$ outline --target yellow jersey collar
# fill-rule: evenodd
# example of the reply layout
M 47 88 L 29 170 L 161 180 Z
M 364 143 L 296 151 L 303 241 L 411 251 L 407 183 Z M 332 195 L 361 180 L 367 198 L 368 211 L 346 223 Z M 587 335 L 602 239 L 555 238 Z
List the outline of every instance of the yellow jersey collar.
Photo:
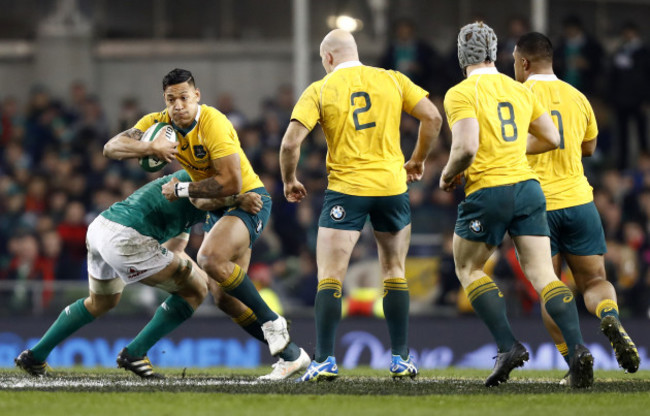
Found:
M 558 80 L 557 76 L 554 74 L 534 74 L 530 76 L 529 76 L 527 80 L 534 81 L 532 80 L 539 81 L 554 81 Z
M 332 72 L 334 72 L 339 69 L 349 68 L 351 67 L 360 66 L 364 65 L 359 61 L 347 61 L 337 65 Z
M 475 75 L 494 74 L 499 74 L 499 73 L 496 67 L 488 67 L 484 68 L 478 68 L 472 71 L 468 74 L 468 78 Z

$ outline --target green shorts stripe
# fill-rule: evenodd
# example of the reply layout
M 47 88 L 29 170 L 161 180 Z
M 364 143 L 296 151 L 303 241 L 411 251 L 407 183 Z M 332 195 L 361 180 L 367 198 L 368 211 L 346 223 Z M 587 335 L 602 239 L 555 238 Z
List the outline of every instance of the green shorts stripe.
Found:
M 550 235 L 546 214 L 546 201 L 539 182 L 535 180 L 529 180 L 510 185 L 484 188 L 469 195 L 458 207 L 458 216 L 455 228 L 455 233 L 464 239 L 482 242 L 495 246 L 500 245 L 506 232 L 513 236 L 531 235 L 546 236 Z
M 601 255 L 607 252 L 602 222 L 599 214 L 593 201 L 586 204 L 566 208 L 557 210 L 549 211 L 547 215 L 551 236 L 551 246 L 552 256 L 561 253 L 565 253 L 582 256 L 593 255 Z
M 369 217 L 374 230 L 381 232 L 397 232 L 411 223 L 411 215 L 409 197 L 407 192 L 402 194 L 391 196 L 359 196 L 349 195 L 330 190 L 325 190 L 325 198 L 319 220 L 319 227 L 360 231 Z

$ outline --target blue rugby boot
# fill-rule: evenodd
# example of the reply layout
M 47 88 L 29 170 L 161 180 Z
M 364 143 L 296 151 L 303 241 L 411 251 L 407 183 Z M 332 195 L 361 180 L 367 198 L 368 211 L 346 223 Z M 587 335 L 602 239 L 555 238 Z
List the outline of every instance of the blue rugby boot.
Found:
M 304 374 L 295 381 L 297 382 L 326 380 L 331 381 L 338 377 L 338 369 L 335 358 L 333 356 L 329 356 L 324 362 L 320 363 L 313 361 L 311 363 Z
M 394 379 L 400 379 L 404 377 L 409 377 L 413 379 L 418 375 L 418 369 L 413 360 L 411 356 L 409 355 L 407 360 L 402 359 L 400 355 L 392 355 L 392 360 L 391 365 L 389 369 L 391 377 Z

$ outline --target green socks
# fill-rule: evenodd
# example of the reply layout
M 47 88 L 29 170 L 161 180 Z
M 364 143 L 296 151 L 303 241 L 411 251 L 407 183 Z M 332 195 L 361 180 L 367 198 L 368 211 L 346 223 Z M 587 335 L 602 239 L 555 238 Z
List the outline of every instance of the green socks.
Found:
M 39 361 L 44 362 L 50 353 L 59 343 L 82 327 L 91 322 L 96 318 L 84 307 L 84 299 L 80 299 L 66 307 L 40 340 L 31 350 L 34 358 Z
M 150 348 L 158 341 L 166 335 L 170 333 L 182 323 L 193 315 L 194 309 L 180 296 L 173 294 L 168 297 L 158 308 L 152 319 L 126 348 L 129 353 L 134 356 L 139 357 L 145 356 Z
M 542 291 L 541 296 L 548 314 L 551 316 L 561 331 L 564 339 L 568 347 L 568 359 L 572 357 L 576 344 L 583 344 L 583 341 L 580 329 L 577 309 L 574 297 L 570 290 L 565 284 L 560 281 L 554 281 L 546 286 Z
M 498 352 L 506 352 L 510 350 L 516 341 L 511 329 L 506 313 L 506 305 L 502 294 L 490 277 L 484 275 L 484 277 L 471 283 L 465 290 L 473 308 L 477 314 L 484 322 L 488 327 L 494 338 L 497 344 Z
M 258 291 L 245 272 L 236 264 L 230 277 L 220 284 L 228 294 L 238 299 L 252 310 L 260 321 L 263 323 L 277 319 L 278 315 L 270 309 L 261 297 Z
M 409 293 L 407 281 L 403 278 L 391 278 L 384 280 L 384 286 L 383 309 L 389 332 L 391 343 L 391 353 L 394 355 L 400 355 L 402 359 L 407 360 L 409 355 L 408 344 Z
M 329 278 L 319 281 L 314 307 L 316 330 L 316 343 L 315 362 L 323 362 L 330 356 L 334 356 L 336 332 L 339 323 L 341 319 L 342 295 L 342 285 L 340 281 L 336 279 Z
M 267 344 L 262 331 L 261 326 L 252 310 L 248 308 L 240 317 L 232 318 L 233 321 L 254 338 L 265 344 Z M 300 349 L 292 340 L 283 351 L 277 356 L 287 361 L 294 361 L 300 356 Z

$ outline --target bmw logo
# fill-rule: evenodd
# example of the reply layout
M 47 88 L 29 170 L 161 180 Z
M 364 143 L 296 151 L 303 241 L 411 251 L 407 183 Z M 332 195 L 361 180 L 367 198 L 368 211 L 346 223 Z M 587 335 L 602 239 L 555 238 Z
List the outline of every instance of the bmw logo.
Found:
M 483 232 L 483 227 L 480 221 L 481 220 L 472 220 L 470 223 L 469 227 L 471 231 L 472 231 L 475 233 L 479 233 Z
M 336 205 L 331 209 L 330 213 L 330 217 L 335 221 L 339 221 L 341 220 L 345 217 L 346 213 L 345 210 L 342 206 L 338 205 Z

